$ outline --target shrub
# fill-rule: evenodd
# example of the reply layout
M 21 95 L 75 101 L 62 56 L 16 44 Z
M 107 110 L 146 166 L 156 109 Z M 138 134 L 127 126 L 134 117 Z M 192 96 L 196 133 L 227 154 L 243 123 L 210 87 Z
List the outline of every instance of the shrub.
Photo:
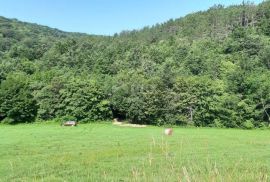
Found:
M 21 74 L 17 73 L 19 74 L 13 74 L 8 76 L 6 80 L 1 83 L 0 92 L 0 110 L 1 116 L 4 120 L 6 118 L 5 122 L 12 124 L 30 122 L 35 120 L 37 112 L 37 107 L 36 102 L 33 97 L 30 90 L 29 85 L 27 81 L 27 77 L 25 75 Z
M 245 129 L 249 129 L 250 130 L 254 128 L 254 124 L 253 124 L 252 120 L 248 120 L 242 124 L 242 127 Z
M 263 122 L 261 121 L 258 127 L 263 130 L 269 128 L 268 123 Z
M 220 128 L 224 128 L 225 127 L 220 119 L 215 119 L 213 124 L 209 125 L 212 127 Z
M 7 117 L 1 121 L 1 123 L 6 124 L 13 124 L 14 123 L 14 119 Z

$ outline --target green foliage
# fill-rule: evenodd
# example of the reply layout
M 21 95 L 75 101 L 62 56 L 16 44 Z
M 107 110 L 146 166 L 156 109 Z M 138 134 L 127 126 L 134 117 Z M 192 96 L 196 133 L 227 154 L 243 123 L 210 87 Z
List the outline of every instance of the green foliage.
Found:
M 25 75 L 21 74 L 14 74 L 8 76 L 5 81 L 2 82 L 0 88 L 0 120 L 4 119 L 3 122 L 13 124 L 23 122 L 30 122 L 34 120 L 36 116 L 37 110 L 36 102 L 31 94 L 30 87 L 29 89 L 29 84 Z
M 15 120 L 11 118 L 7 117 L 5 117 L 1 122 L 1 123 L 6 124 L 14 124 L 15 122 Z
M 254 125 L 252 121 L 250 120 L 248 120 L 242 124 L 243 128 L 246 129 L 250 129 L 248 130 L 253 129 L 254 129 Z
M 258 8 L 258 12 L 259 20 L 260 20 L 259 23 L 260 27 L 259 25 L 259 30 L 260 30 L 266 35 L 270 36 L 270 20 L 269 22 L 270 18 L 270 5 L 269 0 L 267 0 L 267 1 L 260 4 Z
M 38 117 L 44 120 L 50 120 L 58 116 L 58 114 L 57 112 L 61 109 L 60 105 L 62 100 L 60 96 L 60 90 L 64 88 L 65 80 L 64 82 L 63 78 L 54 78 L 45 86 L 41 86 L 40 90 L 36 91 L 35 96 L 36 101 L 37 99 L 37 104 L 39 108 L 38 111 Z
M 223 122 L 219 119 L 215 119 L 213 124 L 209 126 L 212 126 L 218 128 L 224 128 L 224 126 Z
M 270 0 L 257 5 L 248 2 L 238 6 L 230 6 L 226 8 L 221 5 L 214 6 L 207 11 L 191 14 L 185 17 L 151 27 L 146 27 L 141 30 L 127 31 L 111 36 L 97 36 L 64 32 L 46 27 L 8 19 L 0 17 L 0 81 L 1 85 L 0 96 L 1 106 L 0 119 L 7 123 L 28 122 L 37 117 L 40 120 L 50 120 L 67 116 L 74 116 L 78 121 L 85 122 L 111 119 L 114 117 L 127 120 L 134 123 L 141 123 L 157 125 L 183 125 L 221 127 L 245 127 L 249 125 L 251 120 L 254 127 L 270 124 L 270 85 L 269 81 L 270 63 L 269 58 L 270 40 L 269 36 Z M 21 76 L 16 76 L 19 71 Z
M 64 89 L 61 89 L 59 94 L 60 94 L 61 101 L 60 106 L 60 111 L 56 114 L 60 115 L 70 115 L 74 116 L 78 120 L 104 120 L 108 118 L 111 118 L 110 103 L 109 101 L 105 99 L 104 93 L 102 91 L 98 86 L 97 83 L 92 82 L 87 80 L 83 81 L 84 80 L 77 80 L 73 81 L 69 81 L 64 87 Z

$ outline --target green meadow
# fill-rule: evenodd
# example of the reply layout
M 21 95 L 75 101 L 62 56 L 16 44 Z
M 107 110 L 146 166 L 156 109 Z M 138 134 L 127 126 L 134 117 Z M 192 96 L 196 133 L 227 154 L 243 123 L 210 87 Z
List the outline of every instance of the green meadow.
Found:
M 0 181 L 78 181 L 175 181 L 270 181 L 270 130 L 264 130 L 213 129 L 209 128 L 175 128 L 172 136 L 163 135 L 164 128 L 160 127 L 134 128 L 115 126 L 108 124 L 87 124 L 74 127 L 64 127 L 54 124 L 34 124 L 10 126 L 6 125 L 0 125 Z

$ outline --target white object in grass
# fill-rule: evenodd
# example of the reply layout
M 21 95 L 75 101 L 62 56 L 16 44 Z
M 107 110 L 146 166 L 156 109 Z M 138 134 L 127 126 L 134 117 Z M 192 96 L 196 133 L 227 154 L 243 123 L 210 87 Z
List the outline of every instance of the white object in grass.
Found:
M 172 135 L 173 131 L 173 129 L 171 128 L 166 128 L 164 132 L 164 134 L 169 136 Z

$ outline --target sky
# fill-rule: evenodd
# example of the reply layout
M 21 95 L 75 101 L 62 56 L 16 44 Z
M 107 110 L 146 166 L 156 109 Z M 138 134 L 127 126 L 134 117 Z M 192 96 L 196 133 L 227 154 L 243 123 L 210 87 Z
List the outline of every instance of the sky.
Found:
M 0 15 L 9 18 L 15 18 L 19 20 L 34 23 L 36 23 L 69 32 L 77 32 L 102 35 L 113 35 L 114 33 L 118 33 L 124 30 L 131 30 L 138 29 L 158 23 L 162 23 L 170 19 L 182 17 L 190 13 L 202 10 L 206 10 L 210 7 L 216 4 L 221 4 L 226 6 L 234 4 L 240 4 L 243 0 L 0 0 Z M 253 2 L 257 4 L 263 1 L 261 0 L 253 0 Z

